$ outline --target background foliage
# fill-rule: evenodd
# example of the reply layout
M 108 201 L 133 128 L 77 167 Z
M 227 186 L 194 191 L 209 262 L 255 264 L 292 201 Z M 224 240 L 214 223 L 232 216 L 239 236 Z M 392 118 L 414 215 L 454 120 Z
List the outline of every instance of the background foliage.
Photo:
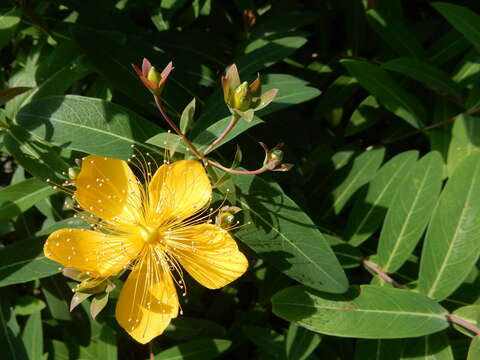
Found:
M 88 304 L 68 312 L 72 283 L 58 273 L 58 265 L 44 258 L 42 248 L 47 234 L 62 227 L 84 227 L 63 205 L 64 197 L 45 182 L 46 177 L 62 181 L 62 173 L 84 154 L 99 154 L 126 159 L 131 153 L 131 143 L 148 152 L 163 154 L 162 147 L 175 148 L 180 159 L 186 150 L 167 129 L 149 94 L 129 66 L 145 57 L 160 69 L 172 59 L 175 67 L 163 95 L 169 114 L 178 121 L 184 107 L 195 97 L 197 110 L 187 136 L 202 149 L 220 134 L 229 120 L 219 81 L 227 66 L 235 62 L 243 79 L 251 81 L 260 71 L 265 89 L 279 88 L 279 96 L 249 123 L 242 121 L 213 156 L 226 163 L 233 160 L 237 143 L 242 151 L 242 167 L 254 169 L 264 160 L 258 141 L 273 145 L 285 141 L 286 160 L 296 165 L 290 173 L 223 177 L 218 192 L 230 186 L 229 202 L 243 208 L 241 222 L 253 222 L 234 233 L 251 262 L 247 275 L 223 289 L 212 293 L 188 280 L 189 296 L 182 299 L 183 312 L 153 344 L 157 359 L 443 359 L 480 359 L 480 289 L 480 118 L 480 6 L 476 1 L 326 0 L 319 1 L 107 0 L 13 0 L 0 5 L 1 126 L 0 215 L 0 351 L 3 359 L 146 359 L 148 351 L 128 337 L 113 319 L 115 300 L 94 321 L 87 316 Z

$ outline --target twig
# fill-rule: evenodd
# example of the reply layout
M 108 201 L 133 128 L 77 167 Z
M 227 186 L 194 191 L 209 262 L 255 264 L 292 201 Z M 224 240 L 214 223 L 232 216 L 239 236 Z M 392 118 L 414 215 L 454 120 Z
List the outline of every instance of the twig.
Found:
M 367 260 L 363 260 L 362 263 L 368 268 L 375 272 L 378 276 L 392 285 L 397 288 L 405 289 L 406 287 L 402 285 L 397 282 L 386 273 L 380 269 L 377 265 Z
M 260 168 L 256 170 L 237 170 L 229 168 L 226 167 L 210 159 L 205 159 L 209 164 L 231 174 L 250 175 L 256 175 L 269 171 L 269 169 L 265 167 Z
M 476 335 L 480 335 L 480 328 L 464 320 L 463 319 L 452 314 L 447 314 L 446 316 L 449 321 L 458 325 L 476 334 Z
M 200 159 L 203 159 L 204 157 L 188 139 L 176 125 L 169 117 L 164 110 L 160 100 L 158 96 L 155 95 L 154 97 L 156 105 L 162 115 L 169 125 L 176 133 L 188 147 L 192 152 L 192 153 Z
M 456 115 L 452 117 L 443 121 L 432 124 L 421 129 L 415 130 L 403 135 L 389 139 L 387 139 L 381 142 L 383 145 L 395 142 L 424 132 L 427 131 L 431 130 L 435 128 L 443 126 L 449 123 L 453 122 L 457 119 L 459 115 Z M 475 108 L 473 109 L 467 110 L 465 113 L 472 116 L 477 114 L 480 113 L 480 108 Z
M 149 343 L 149 358 L 150 360 L 154 360 L 153 344 L 151 340 Z
M 239 119 L 238 115 L 234 114 L 233 114 L 230 122 L 221 135 L 209 145 L 203 153 L 203 156 L 205 156 L 213 150 L 215 146 L 223 140 L 230 132 L 235 126 L 237 123 Z

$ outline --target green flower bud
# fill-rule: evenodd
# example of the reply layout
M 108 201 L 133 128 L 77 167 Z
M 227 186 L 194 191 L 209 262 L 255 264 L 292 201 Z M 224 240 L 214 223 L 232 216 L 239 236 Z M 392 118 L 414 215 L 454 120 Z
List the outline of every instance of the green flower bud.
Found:
M 270 159 L 278 160 L 281 161 L 283 159 L 284 153 L 282 150 L 278 149 L 273 149 L 269 154 Z
M 230 99 L 230 106 L 235 109 L 241 111 L 245 111 L 249 109 L 251 104 L 251 94 L 250 94 L 248 82 L 244 82 L 238 86 L 235 90 Z
M 78 176 L 80 172 L 80 169 L 75 167 L 76 168 L 69 168 L 68 171 L 68 176 L 71 180 L 75 180 Z
M 161 75 L 156 71 L 155 67 L 152 66 L 149 70 L 147 75 L 147 79 L 150 81 L 155 83 L 158 84 L 162 79 Z

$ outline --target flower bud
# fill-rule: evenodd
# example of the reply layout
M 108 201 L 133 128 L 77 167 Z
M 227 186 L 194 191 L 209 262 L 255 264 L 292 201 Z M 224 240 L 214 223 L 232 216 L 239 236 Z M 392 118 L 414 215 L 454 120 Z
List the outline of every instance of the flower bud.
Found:
M 148 72 L 147 79 L 152 82 L 157 83 L 159 83 L 160 82 L 162 78 L 160 74 L 156 71 L 155 67 L 152 66 L 149 70 Z
M 235 214 L 236 214 L 241 211 L 241 208 L 234 206 L 223 206 L 220 210 L 215 219 L 215 224 L 225 229 L 227 229 L 234 225 L 235 221 Z
M 132 64 L 132 65 L 136 73 L 145 86 L 156 96 L 160 96 L 165 85 L 168 77 L 173 68 L 172 62 L 168 63 L 164 69 L 160 74 L 151 64 L 148 60 L 144 58 L 141 71 L 136 65 Z
M 75 167 L 73 167 L 68 169 L 68 176 L 71 180 L 75 180 L 78 176 L 80 172 L 80 169 Z
M 231 97 L 230 102 L 231 107 L 237 110 L 241 111 L 245 111 L 249 109 L 251 104 L 251 99 L 248 82 L 244 82 L 238 86 L 235 90 Z

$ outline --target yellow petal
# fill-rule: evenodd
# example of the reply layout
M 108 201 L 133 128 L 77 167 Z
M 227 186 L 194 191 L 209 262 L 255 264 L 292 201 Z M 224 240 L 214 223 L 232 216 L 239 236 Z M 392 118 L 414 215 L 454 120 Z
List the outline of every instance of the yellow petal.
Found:
M 177 316 L 179 305 L 176 290 L 172 279 L 169 273 L 164 271 L 164 268 L 156 262 L 156 258 L 147 253 L 139 262 L 128 278 L 121 291 L 116 310 L 116 318 L 120 325 L 137 341 L 144 344 L 148 342 L 155 337 L 161 334 L 168 325 L 171 319 Z
M 184 228 L 175 233 L 174 240 L 168 240 L 170 251 L 193 278 L 206 287 L 212 289 L 220 288 L 228 284 L 244 274 L 248 266 L 248 262 L 245 256 L 239 250 L 235 240 L 231 237 L 227 231 L 217 226 L 209 224 L 203 224 Z
M 171 221 L 183 219 L 192 215 L 207 204 L 210 199 L 212 190 L 210 182 L 203 166 L 200 162 L 192 160 L 184 160 L 161 166 L 154 175 L 149 185 L 149 198 L 150 202 L 147 222 L 159 224 L 165 224 Z
M 77 229 L 62 229 L 52 233 L 48 238 L 44 246 L 44 253 L 46 257 L 60 263 L 66 267 L 72 267 L 84 272 L 88 272 L 93 277 L 107 277 L 117 273 L 124 269 L 132 259 L 138 255 L 144 245 L 144 241 L 140 237 L 109 235 L 97 231 Z
M 90 155 L 83 159 L 80 173 L 75 180 L 76 189 L 74 196 L 83 209 L 100 218 L 115 223 L 131 224 L 138 222 L 141 205 L 141 194 L 137 179 L 126 162 L 122 160 L 95 155 Z

